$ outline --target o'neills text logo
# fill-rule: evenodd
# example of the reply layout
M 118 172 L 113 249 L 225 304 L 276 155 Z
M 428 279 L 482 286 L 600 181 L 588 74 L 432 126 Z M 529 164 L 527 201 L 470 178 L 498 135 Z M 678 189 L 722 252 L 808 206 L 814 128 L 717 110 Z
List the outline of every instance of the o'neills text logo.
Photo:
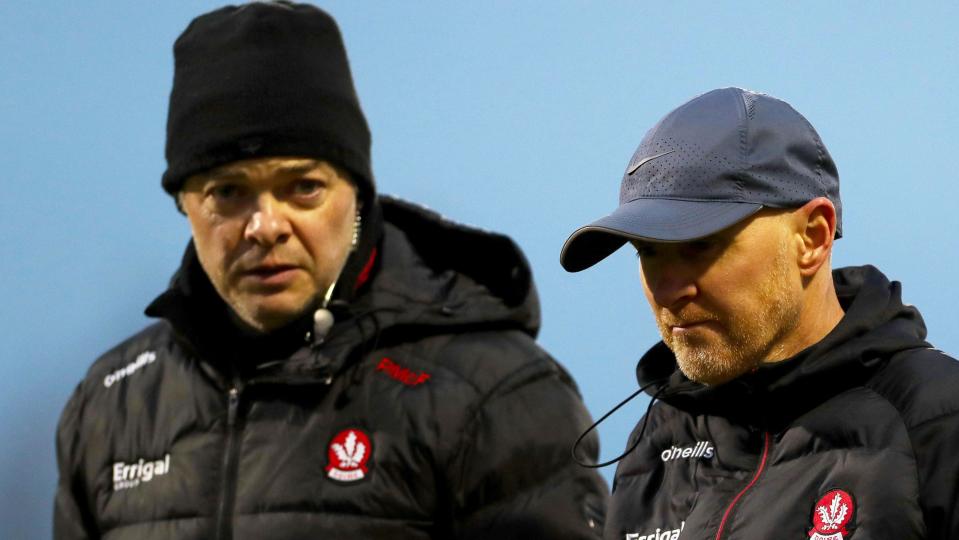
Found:
M 152 481 L 155 477 L 165 475 L 170 471 L 170 454 L 168 453 L 161 459 L 153 461 L 147 461 L 141 458 L 135 463 L 117 462 L 113 464 L 113 490 L 118 491 L 139 486 L 140 484 Z
M 342 482 L 351 482 L 362 480 L 369 472 L 369 462 L 372 452 L 372 444 L 367 434 L 358 429 L 347 429 L 337 434 L 330 442 L 328 453 L 327 476 L 332 479 Z
M 624 536 L 626 540 L 677 540 L 685 526 L 685 522 L 683 521 L 678 529 L 664 530 L 657 528 L 655 531 L 644 534 L 638 533 L 628 533 Z
M 103 383 L 108 388 L 118 381 L 129 376 L 147 364 L 153 363 L 156 359 L 156 353 L 153 351 L 145 351 L 137 356 L 134 361 L 119 369 L 105 376 Z
M 714 453 L 714 448 L 710 442 L 706 441 L 698 441 L 695 446 L 687 447 L 680 447 L 672 446 L 670 449 L 662 451 L 661 456 L 662 461 L 667 462 L 672 460 L 696 458 L 709 459 L 713 457 Z

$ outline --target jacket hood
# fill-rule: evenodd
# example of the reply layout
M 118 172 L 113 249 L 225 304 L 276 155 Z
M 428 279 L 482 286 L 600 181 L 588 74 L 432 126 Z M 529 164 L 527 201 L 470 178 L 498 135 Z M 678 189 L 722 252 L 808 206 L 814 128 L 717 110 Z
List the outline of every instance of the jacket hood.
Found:
M 357 309 L 371 309 L 385 312 L 380 322 L 385 325 L 412 325 L 438 327 L 487 325 L 519 329 L 535 337 L 540 327 L 540 307 L 529 264 L 516 244 L 507 236 L 458 224 L 420 206 L 403 200 L 384 196 L 381 200 L 386 224 L 381 263 L 368 294 L 358 300 Z
M 454 327 L 517 329 L 535 337 L 540 325 L 539 302 L 528 263 L 516 244 L 508 236 L 480 230 L 452 222 L 420 206 L 395 198 L 379 196 L 384 221 L 383 238 L 376 252 L 373 275 L 350 302 L 334 302 L 329 306 L 337 321 L 329 336 L 340 335 L 337 341 L 351 349 L 363 342 L 380 338 L 399 329 L 438 334 Z M 304 345 L 304 337 L 312 327 L 313 306 L 290 325 L 266 335 L 244 334 L 231 319 L 230 311 L 214 289 L 199 262 L 191 241 L 168 289 L 147 307 L 146 315 L 167 319 L 179 335 L 205 356 L 250 357 L 273 359 L 288 357 Z M 345 356 L 349 351 L 344 349 L 337 356 Z
M 845 314 L 836 327 L 820 341 L 787 360 L 761 366 L 754 371 L 722 385 L 710 387 L 689 380 L 678 369 L 675 357 L 663 342 L 659 342 L 642 357 L 637 367 L 637 377 L 642 385 L 658 379 L 664 379 L 658 390 L 663 401 L 684 409 L 723 414 L 745 415 L 760 414 L 767 420 L 791 416 L 828 397 L 864 381 L 896 354 L 905 350 L 930 347 L 925 341 L 926 329 L 918 309 L 901 303 L 901 283 L 889 280 L 877 268 L 868 266 L 835 269 L 833 275 L 837 295 Z

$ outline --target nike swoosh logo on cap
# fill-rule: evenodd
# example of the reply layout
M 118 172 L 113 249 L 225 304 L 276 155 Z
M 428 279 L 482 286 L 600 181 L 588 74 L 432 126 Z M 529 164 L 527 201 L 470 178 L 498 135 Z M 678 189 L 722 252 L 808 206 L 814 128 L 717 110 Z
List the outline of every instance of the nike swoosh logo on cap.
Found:
M 648 157 L 641 160 L 629 169 L 627 173 L 629 175 L 631 175 L 642 166 L 646 163 L 650 161 L 674 152 L 676 150 L 672 150 Z

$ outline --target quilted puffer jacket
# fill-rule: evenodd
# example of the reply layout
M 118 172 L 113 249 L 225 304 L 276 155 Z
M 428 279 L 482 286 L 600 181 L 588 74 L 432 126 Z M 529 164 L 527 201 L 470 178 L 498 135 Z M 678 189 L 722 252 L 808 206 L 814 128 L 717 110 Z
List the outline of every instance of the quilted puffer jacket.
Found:
M 418 539 L 599 538 L 606 501 L 606 485 L 597 475 L 579 468 L 569 459 L 569 443 L 591 423 L 574 383 L 561 366 L 533 342 L 539 323 L 538 302 L 526 261 L 509 238 L 456 225 L 408 203 L 382 198 L 385 226 L 376 273 L 353 303 L 331 307 L 337 321 L 324 340 L 309 334 L 310 324 L 290 328 L 265 338 L 245 338 L 227 330 L 223 307 L 190 248 L 170 288 L 147 309 L 161 320 L 97 359 L 65 408 L 57 436 L 60 477 L 54 517 L 55 539 L 157 540 L 356 538 L 361 539 Z M 593 438 L 587 446 L 594 459 L 599 445 Z
M 638 364 L 638 378 L 658 400 L 629 439 L 639 446 L 618 464 L 604 537 L 611 540 L 800 539 L 827 540 L 942 540 L 959 538 L 959 363 L 925 343 L 926 330 L 918 311 L 900 301 L 900 284 L 888 281 L 877 269 L 868 266 L 835 270 L 834 278 L 845 316 L 829 335 L 793 358 L 760 369 L 724 385 L 710 388 L 689 381 L 676 369 L 675 356 L 660 342 Z

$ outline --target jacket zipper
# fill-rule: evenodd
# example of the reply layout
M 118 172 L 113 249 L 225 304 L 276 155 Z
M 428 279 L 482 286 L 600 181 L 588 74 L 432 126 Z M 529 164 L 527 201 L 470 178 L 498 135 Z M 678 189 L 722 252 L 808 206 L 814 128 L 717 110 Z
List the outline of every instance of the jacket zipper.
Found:
M 239 385 L 234 385 L 229 389 L 227 398 L 228 402 L 227 419 L 227 437 L 222 466 L 222 482 L 220 499 L 218 509 L 216 539 L 221 540 L 230 540 L 232 536 L 232 516 L 234 507 L 237 470 L 238 466 L 238 446 L 237 442 L 239 431 L 236 426 L 240 399 L 240 390 Z
M 715 539 L 720 540 L 727 522 L 736 504 L 757 481 L 764 470 L 767 460 L 770 447 L 770 436 L 769 432 L 764 432 L 764 444 L 763 451 L 757 471 L 749 483 L 739 492 L 726 509 L 718 529 Z

